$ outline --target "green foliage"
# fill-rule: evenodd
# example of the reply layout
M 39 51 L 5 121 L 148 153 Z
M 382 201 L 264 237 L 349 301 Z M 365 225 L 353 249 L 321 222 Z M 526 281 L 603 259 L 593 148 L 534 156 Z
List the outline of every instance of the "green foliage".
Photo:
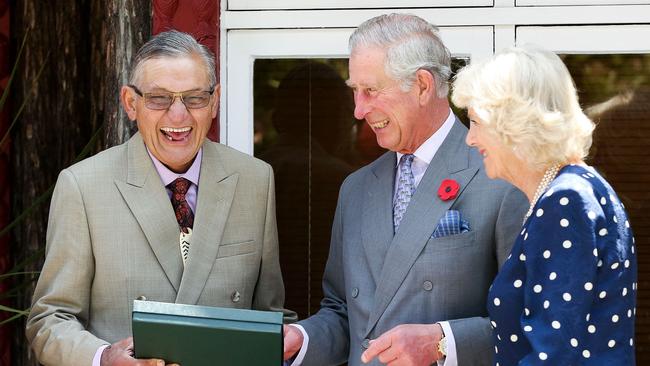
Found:
M 44 256 L 44 248 L 41 248 L 19 263 L 7 272 L 0 275 L 0 282 L 9 280 L 13 280 L 12 287 L 0 294 L 0 302 L 9 299 L 15 299 L 22 295 L 38 277 L 39 272 L 24 270 L 29 266 L 39 261 Z M 32 214 L 44 203 L 48 202 L 54 189 L 54 183 L 46 191 L 41 194 L 9 224 L 0 230 L 0 237 L 5 236 Z M 28 102 L 33 95 L 40 77 L 49 59 L 49 53 L 38 71 L 27 96 L 20 104 L 9 127 L 0 141 L 0 148 L 6 142 Z M 4 108 L 10 92 L 10 88 L 15 78 L 28 36 L 28 31 L 23 39 L 5 89 L 0 99 L 0 111 Z M 29 314 L 29 309 L 18 309 L 0 304 L 0 312 L 13 314 L 0 322 L 0 326 L 13 321 Z M 76 162 L 86 157 L 95 145 L 103 130 L 104 123 L 94 133 L 91 138 L 74 160 Z

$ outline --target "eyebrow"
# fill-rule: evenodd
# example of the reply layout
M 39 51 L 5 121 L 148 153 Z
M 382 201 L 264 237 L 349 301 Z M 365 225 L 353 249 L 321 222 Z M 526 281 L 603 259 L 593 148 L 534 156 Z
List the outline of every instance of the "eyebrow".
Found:
M 153 91 L 159 92 L 162 91 L 172 93 L 177 93 L 172 91 L 171 91 L 163 87 L 161 87 L 155 84 L 152 84 L 152 88 L 151 88 L 150 92 Z M 202 91 L 205 89 L 199 88 L 194 88 L 192 89 L 185 90 L 183 91 L 178 91 L 181 93 L 196 91 Z

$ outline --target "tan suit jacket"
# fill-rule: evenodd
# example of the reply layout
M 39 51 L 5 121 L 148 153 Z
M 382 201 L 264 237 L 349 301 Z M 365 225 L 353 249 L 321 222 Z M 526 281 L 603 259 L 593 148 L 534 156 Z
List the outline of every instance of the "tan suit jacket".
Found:
M 70 365 L 89 366 L 99 346 L 130 336 L 132 301 L 142 295 L 151 301 L 283 311 L 284 291 L 279 265 L 273 175 L 269 165 L 225 146 L 210 142 L 204 142 L 193 234 L 187 264 L 183 266 L 179 246 L 179 230 L 170 200 L 140 136 L 136 134 L 127 143 L 104 151 L 61 172 L 52 198 L 47 235 L 46 260 L 35 291 L 32 309 L 27 322 L 27 337 L 40 362 L 46 365 Z M 286 317 L 293 318 L 293 313 L 285 312 Z

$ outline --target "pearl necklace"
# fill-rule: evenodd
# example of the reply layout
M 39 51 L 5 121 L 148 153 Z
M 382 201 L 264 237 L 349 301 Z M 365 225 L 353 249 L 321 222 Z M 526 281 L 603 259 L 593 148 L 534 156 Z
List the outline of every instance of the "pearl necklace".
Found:
M 555 177 L 559 171 L 561 166 L 558 162 L 547 169 L 538 185 L 530 205 L 529 209 L 524 217 L 523 222 L 525 223 L 527 219 L 531 216 L 534 207 L 540 197 L 546 190 Z

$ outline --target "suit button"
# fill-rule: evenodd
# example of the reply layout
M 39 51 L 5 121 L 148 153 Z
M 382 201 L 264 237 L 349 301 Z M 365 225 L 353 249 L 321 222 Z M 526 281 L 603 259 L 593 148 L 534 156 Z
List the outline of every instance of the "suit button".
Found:
M 352 289 L 352 297 L 355 298 L 357 297 L 359 293 L 359 289 L 355 287 L 355 288 Z
M 429 291 L 431 291 L 433 287 L 432 282 L 427 280 L 428 281 L 424 281 L 423 286 L 422 286 L 424 290 Z
M 370 340 L 366 338 L 366 339 L 363 340 L 361 345 L 364 349 L 368 349 L 370 345 Z
M 240 299 L 240 293 L 238 291 L 234 291 L 231 295 L 231 300 L 234 302 L 238 302 Z
M 147 300 L 145 296 L 143 295 L 141 295 L 137 297 L 136 300 L 142 301 L 146 301 Z

